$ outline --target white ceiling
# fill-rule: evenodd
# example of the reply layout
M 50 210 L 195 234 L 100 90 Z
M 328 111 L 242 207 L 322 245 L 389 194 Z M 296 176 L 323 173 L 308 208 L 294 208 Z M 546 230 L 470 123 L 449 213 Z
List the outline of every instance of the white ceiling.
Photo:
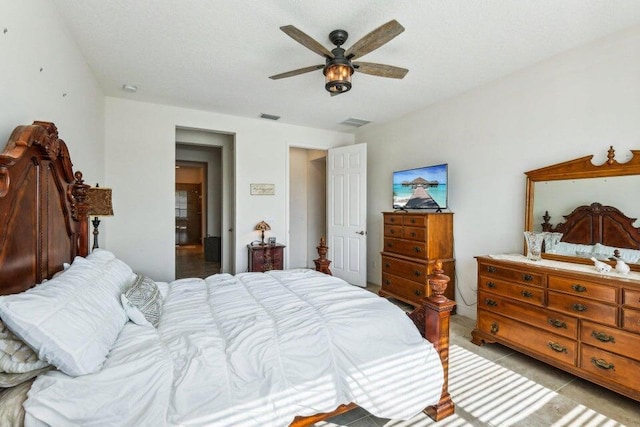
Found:
M 388 121 L 537 63 L 561 52 L 636 25 L 640 25 L 640 1 L 636 0 L 356 0 L 343 1 L 279 0 L 54 0 L 63 18 L 105 93 L 112 96 L 200 109 L 226 114 L 256 118 L 262 113 L 281 115 L 281 122 L 330 130 L 349 131 L 354 129 L 339 123 L 350 117 L 379 122 Z M 400 66 L 411 70 L 402 81 L 355 73 L 351 92 L 332 98 L 324 88 L 324 78 L 321 70 L 281 80 L 271 80 L 267 76 L 324 62 L 323 58 L 302 46 L 278 29 L 292 24 L 330 49 L 329 32 L 339 28 L 349 32 L 346 48 L 372 30 L 394 18 L 406 28 L 405 33 L 360 60 Z M 138 92 L 132 95 L 121 90 L 124 83 L 138 86 Z

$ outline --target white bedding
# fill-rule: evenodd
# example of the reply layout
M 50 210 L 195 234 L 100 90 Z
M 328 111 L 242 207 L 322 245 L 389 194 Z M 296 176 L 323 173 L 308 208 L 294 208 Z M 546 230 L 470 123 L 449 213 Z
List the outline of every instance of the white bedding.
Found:
M 341 404 L 354 402 L 379 417 L 407 419 L 439 400 L 443 381 L 440 359 L 430 343 L 423 339 L 405 313 L 384 299 L 332 277 L 310 270 L 295 270 L 287 272 L 247 273 L 234 276 L 223 274 L 204 279 L 188 279 L 171 282 L 157 330 L 127 322 L 101 372 L 74 378 L 58 372 L 49 372 L 39 377 L 32 386 L 26 404 L 26 425 L 144 425 L 287 426 L 295 416 L 331 411 Z

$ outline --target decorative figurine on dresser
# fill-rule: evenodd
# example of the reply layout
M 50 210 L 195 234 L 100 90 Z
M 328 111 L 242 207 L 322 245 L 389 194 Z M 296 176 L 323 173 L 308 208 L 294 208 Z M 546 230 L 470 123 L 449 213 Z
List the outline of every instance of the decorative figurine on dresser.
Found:
M 381 254 L 382 268 L 382 283 L 379 295 L 384 297 L 393 298 L 415 306 L 419 305 L 422 298 L 430 296 L 431 290 L 427 282 L 427 276 L 433 273 L 436 260 L 441 260 L 444 274 L 450 278 L 450 283 L 445 292 L 445 296 L 450 300 L 455 301 L 455 261 L 453 257 L 453 213 L 429 212 L 415 212 L 399 211 L 399 212 L 383 212 L 384 234 L 384 246 Z
M 640 150 L 631 150 L 631 160 L 618 164 L 612 146 L 603 165 L 594 165 L 590 156 L 527 172 L 526 231 L 555 234 L 559 239 L 548 248 L 543 246 L 542 260 L 533 261 L 522 255 L 493 255 L 477 257 L 478 273 L 478 301 L 477 322 L 472 341 L 478 345 L 497 342 L 640 402 L 640 306 L 640 229 L 634 226 L 635 218 L 640 217 L 640 203 L 619 188 L 637 188 L 640 184 Z

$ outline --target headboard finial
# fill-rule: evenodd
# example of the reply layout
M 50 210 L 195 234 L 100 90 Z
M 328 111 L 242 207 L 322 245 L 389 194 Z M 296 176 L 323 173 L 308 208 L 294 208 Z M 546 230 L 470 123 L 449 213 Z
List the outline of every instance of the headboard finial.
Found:
M 615 163 L 614 156 L 615 158 L 615 151 L 611 145 L 608 151 L 607 158 L 608 158 L 607 163 L 609 165 L 611 165 Z

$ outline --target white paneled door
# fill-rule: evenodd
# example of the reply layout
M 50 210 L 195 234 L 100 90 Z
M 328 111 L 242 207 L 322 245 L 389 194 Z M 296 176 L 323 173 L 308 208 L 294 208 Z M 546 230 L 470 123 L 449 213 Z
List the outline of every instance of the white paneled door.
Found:
M 329 258 L 332 262 L 331 267 L 333 274 L 352 284 L 362 287 L 366 287 L 366 245 L 367 241 L 366 216 L 366 178 L 366 144 L 357 144 L 328 150 L 327 179 L 327 210 Z

